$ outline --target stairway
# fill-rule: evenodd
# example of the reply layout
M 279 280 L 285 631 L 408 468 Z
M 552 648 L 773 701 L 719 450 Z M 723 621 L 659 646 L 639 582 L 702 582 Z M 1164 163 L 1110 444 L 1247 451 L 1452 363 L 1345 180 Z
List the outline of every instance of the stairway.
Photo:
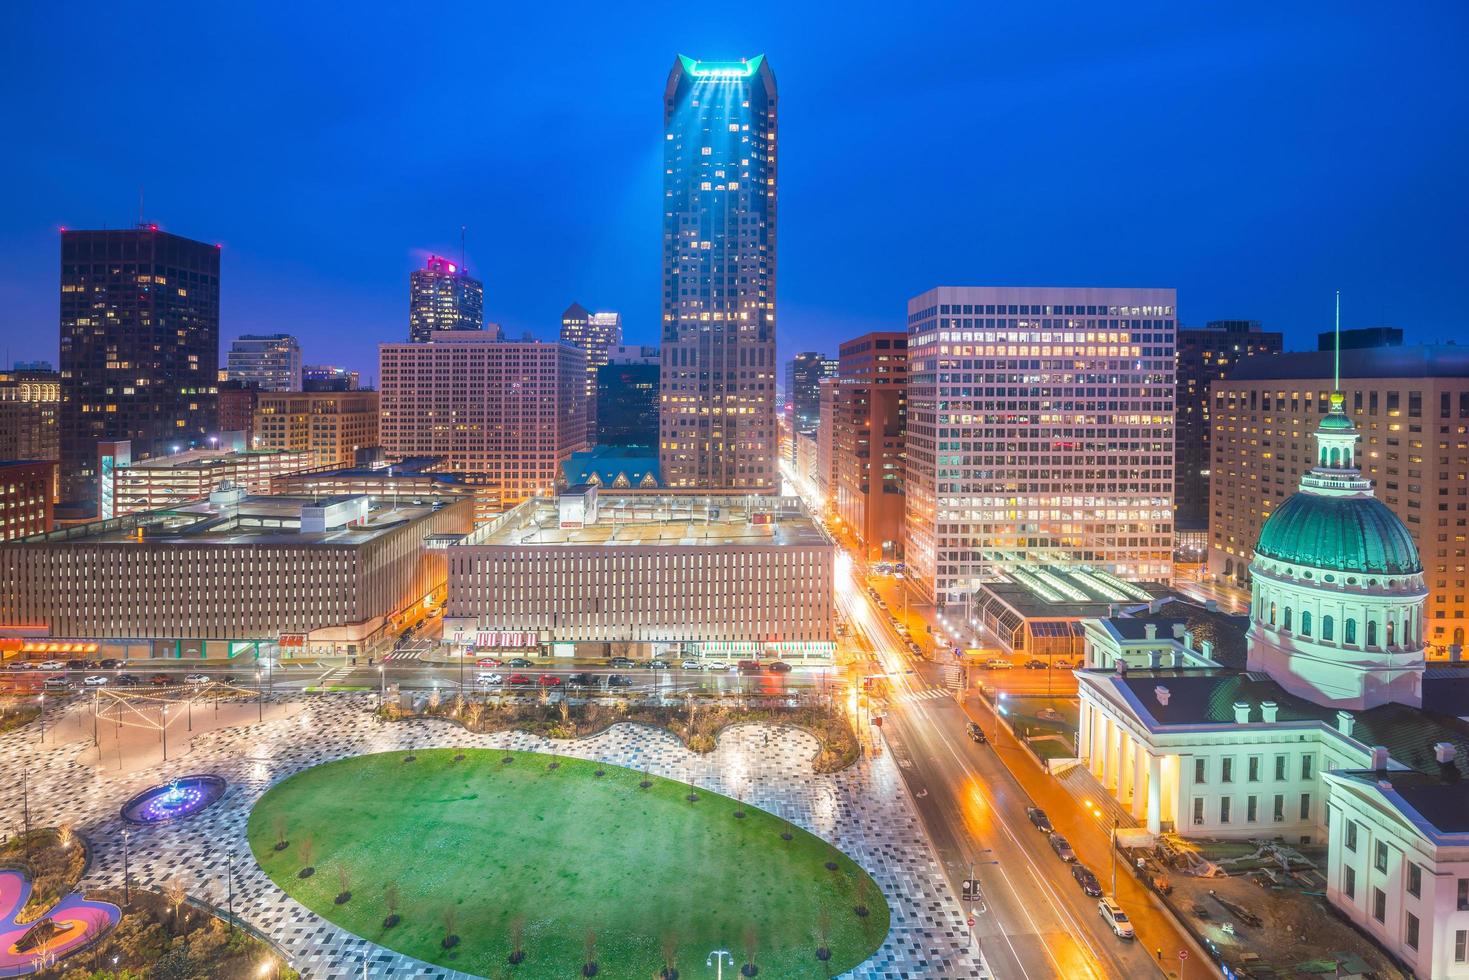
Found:
M 1093 775 L 1087 765 L 1076 765 L 1055 776 L 1058 783 L 1081 804 L 1090 803 L 1100 808 L 1108 826 L 1114 820 L 1119 821 L 1119 826 L 1125 828 L 1135 828 L 1140 826 L 1139 821 L 1132 816 L 1129 810 L 1109 793 Z

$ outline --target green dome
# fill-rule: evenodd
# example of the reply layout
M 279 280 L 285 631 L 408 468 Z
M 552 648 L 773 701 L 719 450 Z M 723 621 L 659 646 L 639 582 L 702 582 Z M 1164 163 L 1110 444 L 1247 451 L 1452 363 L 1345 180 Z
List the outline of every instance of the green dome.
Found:
M 1353 421 L 1349 416 L 1339 413 L 1330 413 L 1322 418 L 1319 425 L 1319 429 L 1328 430 L 1347 431 L 1355 428 Z
M 1385 504 L 1371 496 L 1333 496 L 1301 492 L 1287 499 L 1266 521 L 1255 550 L 1258 556 L 1334 571 L 1353 573 L 1399 575 L 1422 571 L 1417 549 L 1404 524 Z

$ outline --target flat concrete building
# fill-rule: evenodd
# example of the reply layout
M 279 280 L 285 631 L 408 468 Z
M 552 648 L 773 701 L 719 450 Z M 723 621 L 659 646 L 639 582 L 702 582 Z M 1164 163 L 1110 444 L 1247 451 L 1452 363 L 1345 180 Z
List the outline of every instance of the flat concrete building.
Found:
M 508 507 L 532 496 L 553 491 L 562 462 L 586 444 L 586 351 L 563 342 L 503 341 L 488 332 L 445 332 L 434 334 L 430 343 L 380 344 L 382 443 L 390 457 L 441 456 L 452 470 L 478 475 L 476 481 L 498 492 Z
M 694 657 L 727 660 L 763 658 L 808 662 L 830 661 L 835 545 L 795 497 L 608 492 L 584 486 L 527 501 L 449 549 L 450 586 L 444 638 L 483 647 L 503 644 L 505 635 L 555 656 L 602 656 L 615 647 L 637 656 Z
M 114 468 L 109 476 L 112 482 L 112 513 L 106 516 L 116 516 L 171 507 L 205 498 L 223 483 L 242 487 L 250 494 L 270 494 L 275 477 L 314 468 L 313 456 L 309 451 L 263 450 L 226 451 L 199 449 L 134 462 Z
M 1169 581 L 1173 541 L 1175 293 L 1168 289 L 989 287 L 939 287 L 908 301 L 909 392 L 905 452 L 906 560 L 911 573 L 941 603 L 962 602 L 995 573 L 1027 563 L 1092 566 L 1134 581 Z
M 251 448 L 264 450 L 307 451 L 312 455 L 313 465 L 320 467 L 343 467 L 355 464 L 357 450 L 379 445 L 379 394 L 370 390 L 349 391 L 263 392 L 258 395 L 254 415 L 255 426 Z
M 1425 608 L 1425 637 L 1430 656 L 1444 656 L 1452 644 L 1463 646 L 1469 602 L 1466 550 L 1469 546 L 1469 366 L 1469 349 L 1453 345 L 1341 350 L 1341 392 L 1361 434 L 1359 465 L 1381 501 L 1404 523 L 1418 550 L 1429 595 Z M 1264 523 L 1292 493 L 1315 462 L 1314 431 L 1329 408 L 1334 354 L 1322 351 L 1249 358 L 1239 364 L 1229 379 L 1212 384 L 1213 464 L 1207 565 L 1210 573 L 1242 585 L 1250 581 L 1249 566 Z
M 59 460 L 59 442 L 60 375 L 46 364 L 32 367 L 18 366 L 14 369 L 0 372 L 0 459 L 21 460 Z
M 57 462 L 49 460 L 25 460 L 21 461 L 0 461 L 0 542 L 51 531 L 53 518 L 53 501 L 57 477 Z
M 354 655 L 390 638 L 392 617 L 441 595 L 445 580 L 444 551 L 425 547 L 430 535 L 467 533 L 472 527 L 469 500 L 415 504 L 358 495 L 333 497 L 252 496 L 235 487 L 214 492 L 209 500 L 171 509 L 130 515 L 0 544 L 0 621 L 26 624 L 26 637 L 95 643 L 103 657 L 231 658 L 244 654 Z
M 243 335 L 234 341 L 226 356 L 226 381 L 252 386 L 265 391 L 298 391 L 302 389 L 302 354 L 298 339 L 288 334 L 281 333 L 265 335 Z

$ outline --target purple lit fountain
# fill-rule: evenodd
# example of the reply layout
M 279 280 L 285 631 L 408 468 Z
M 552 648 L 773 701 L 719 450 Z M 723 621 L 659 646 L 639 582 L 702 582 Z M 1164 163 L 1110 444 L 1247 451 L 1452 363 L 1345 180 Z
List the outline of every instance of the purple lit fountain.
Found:
M 153 824 L 166 822 L 189 816 L 214 804 L 225 792 L 227 784 L 223 778 L 213 775 L 192 775 L 176 779 L 168 784 L 153 787 L 133 797 L 122 808 L 121 813 L 124 819 L 134 824 Z

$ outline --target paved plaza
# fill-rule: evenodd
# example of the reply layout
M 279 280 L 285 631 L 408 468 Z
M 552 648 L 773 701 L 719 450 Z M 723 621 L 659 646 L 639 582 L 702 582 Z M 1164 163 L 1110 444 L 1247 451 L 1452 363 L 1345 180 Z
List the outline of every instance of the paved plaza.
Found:
M 842 774 L 818 777 L 810 770 L 817 743 L 806 732 L 745 725 L 725 732 L 716 751 L 704 757 L 690 752 L 671 733 L 627 724 L 577 742 L 554 741 L 523 733 L 472 735 L 443 720 L 380 723 L 370 711 L 376 699 L 366 695 L 307 696 L 291 714 L 278 705 L 267 706 L 265 723 L 196 733 L 162 764 L 120 771 L 97 767 L 91 742 L 39 743 L 33 726 L 0 737 L 0 779 L 8 789 L 0 811 L 0 822 L 10 833 L 22 827 L 21 771 L 27 768 L 32 827 L 70 823 L 93 845 L 93 859 L 82 888 L 122 885 L 123 831 L 129 829 L 128 860 L 134 884 L 152 888 L 179 879 L 194 896 L 225 906 L 227 864 L 233 863 L 233 903 L 236 914 L 270 938 L 306 978 L 361 978 L 365 962 L 371 977 L 458 978 L 466 975 L 394 953 L 344 931 L 287 897 L 258 868 L 244 838 L 249 810 L 270 785 L 296 772 L 328 760 L 367 753 L 422 747 L 481 747 L 557 753 L 634 768 L 748 801 L 829 840 L 874 876 L 892 908 L 892 928 L 876 955 L 845 976 L 856 978 L 968 978 L 989 976 L 969 949 L 963 910 L 934 859 L 899 773 L 889 757 L 866 758 Z M 229 791 L 212 809 L 174 824 L 130 828 L 117 813 L 127 798 L 152 785 L 193 773 L 216 773 L 230 781 Z

